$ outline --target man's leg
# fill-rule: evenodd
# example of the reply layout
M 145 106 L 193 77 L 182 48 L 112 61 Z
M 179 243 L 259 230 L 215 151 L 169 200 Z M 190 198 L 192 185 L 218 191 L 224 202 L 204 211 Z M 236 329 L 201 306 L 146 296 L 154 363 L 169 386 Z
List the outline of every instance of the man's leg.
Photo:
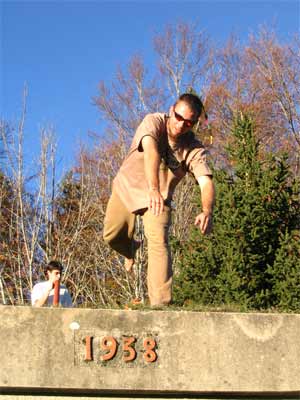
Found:
M 129 212 L 116 193 L 113 191 L 107 206 L 104 222 L 103 237 L 105 242 L 117 252 L 125 257 L 125 267 L 129 271 L 133 263 L 134 254 L 134 250 L 132 238 L 134 233 L 135 215 Z
M 171 210 L 169 206 L 164 206 L 164 210 L 162 214 L 158 216 L 153 215 L 148 209 L 143 216 L 144 227 L 148 245 L 148 274 L 147 278 L 148 284 L 148 292 L 151 306 L 158 305 L 169 304 L 172 296 L 172 274 L 171 255 L 168 240 L 169 229 L 171 217 Z

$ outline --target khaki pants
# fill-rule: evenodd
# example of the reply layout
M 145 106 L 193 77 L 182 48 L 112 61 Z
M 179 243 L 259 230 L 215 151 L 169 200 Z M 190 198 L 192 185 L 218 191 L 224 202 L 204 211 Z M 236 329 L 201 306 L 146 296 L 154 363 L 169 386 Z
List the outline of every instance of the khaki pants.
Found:
M 153 215 L 147 208 L 142 215 L 145 233 L 148 244 L 148 272 L 147 276 L 148 292 L 151 305 L 156 305 L 169 304 L 171 300 L 172 284 L 172 275 L 171 256 L 168 241 L 168 233 L 171 217 L 171 208 L 165 205 L 163 213 L 158 216 Z M 104 231 L 103 235 L 105 242 L 120 254 L 127 258 L 134 258 L 134 252 L 132 244 L 132 240 L 134 232 L 135 214 L 129 212 L 121 201 L 117 194 L 113 192 L 107 206 L 106 214 L 104 222 Z

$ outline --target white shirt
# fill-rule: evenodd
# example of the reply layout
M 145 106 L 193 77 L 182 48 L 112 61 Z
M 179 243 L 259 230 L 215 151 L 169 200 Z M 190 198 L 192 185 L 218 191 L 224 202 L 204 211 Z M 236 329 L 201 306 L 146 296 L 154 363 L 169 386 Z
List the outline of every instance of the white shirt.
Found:
M 36 301 L 40 299 L 43 295 L 44 293 L 48 291 L 49 287 L 49 281 L 44 281 L 46 282 L 40 282 L 36 284 L 33 288 L 31 295 L 31 304 L 34 305 Z M 72 300 L 70 295 L 67 289 L 64 285 L 60 284 L 60 291 L 59 302 L 62 307 L 72 307 Z M 46 304 L 51 307 L 53 304 L 54 293 L 54 289 L 52 289 L 49 294 L 48 299 Z

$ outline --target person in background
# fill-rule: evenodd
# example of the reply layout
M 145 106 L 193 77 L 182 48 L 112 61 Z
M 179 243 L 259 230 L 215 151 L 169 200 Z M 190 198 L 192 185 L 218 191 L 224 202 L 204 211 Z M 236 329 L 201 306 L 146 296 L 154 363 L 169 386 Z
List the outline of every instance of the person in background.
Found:
M 148 269 L 147 274 L 148 292 L 151 306 L 168 305 L 172 299 L 172 266 L 168 234 L 171 218 L 171 203 L 174 190 L 181 179 L 188 173 L 192 174 L 196 179 L 200 187 L 202 208 L 195 217 L 195 224 L 203 235 L 210 233 L 212 226 L 212 216 L 215 199 L 215 190 L 211 171 L 207 163 L 207 154 L 202 144 L 195 136 L 191 128 L 201 120 L 202 113 L 206 117 L 202 102 L 199 97 L 189 93 L 183 93 L 171 107 L 169 114 L 161 113 L 148 114 L 138 127 L 134 137 L 128 154 L 114 179 L 112 192 L 106 211 L 103 236 L 106 243 L 125 258 L 124 266 L 129 272 L 134 264 L 135 252 L 139 245 L 133 238 L 136 214 L 142 215 L 146 237 L 148 242 Z
M 53 260 L 48 263 L 45 268 L 45 274 L 47 278 L 47 281 L 40 282 L 34 285 L 31 295 L 31 302 L 32 306 L 36 307 L 49 306 L 53 305 L 54 291 L 54 285 L 55 281 L 60 280 L 63 269 L 62 263 Z M 65 285 L 60 284 L 60 305 L 63 307 L 72 307 L 72 300 L 70 295 Z

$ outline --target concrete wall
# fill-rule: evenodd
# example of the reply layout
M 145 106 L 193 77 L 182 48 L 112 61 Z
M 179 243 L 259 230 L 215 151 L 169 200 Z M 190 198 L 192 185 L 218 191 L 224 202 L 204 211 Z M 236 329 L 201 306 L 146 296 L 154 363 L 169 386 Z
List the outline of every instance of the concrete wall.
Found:
M 16 393 L 20 395 L 28 393 L 80 394 L 85 395 L 92 394 L 111 395 L 148 394 L 181 396 L 188 395 L 206 395 L 213 396 L 259 394 L 264 395 L 300 397 L 300 315 L 276 314 L 200 313 L 196 312 L 138 311 L 44 308 L 0 306 L 0 394 Z M 114 350 L 112 345 L 114 338 L 117 345 L 114 358 L 106 360 L 108 350 Z M 133 344 L 129 344 L 129 338 L 133 338 Z

